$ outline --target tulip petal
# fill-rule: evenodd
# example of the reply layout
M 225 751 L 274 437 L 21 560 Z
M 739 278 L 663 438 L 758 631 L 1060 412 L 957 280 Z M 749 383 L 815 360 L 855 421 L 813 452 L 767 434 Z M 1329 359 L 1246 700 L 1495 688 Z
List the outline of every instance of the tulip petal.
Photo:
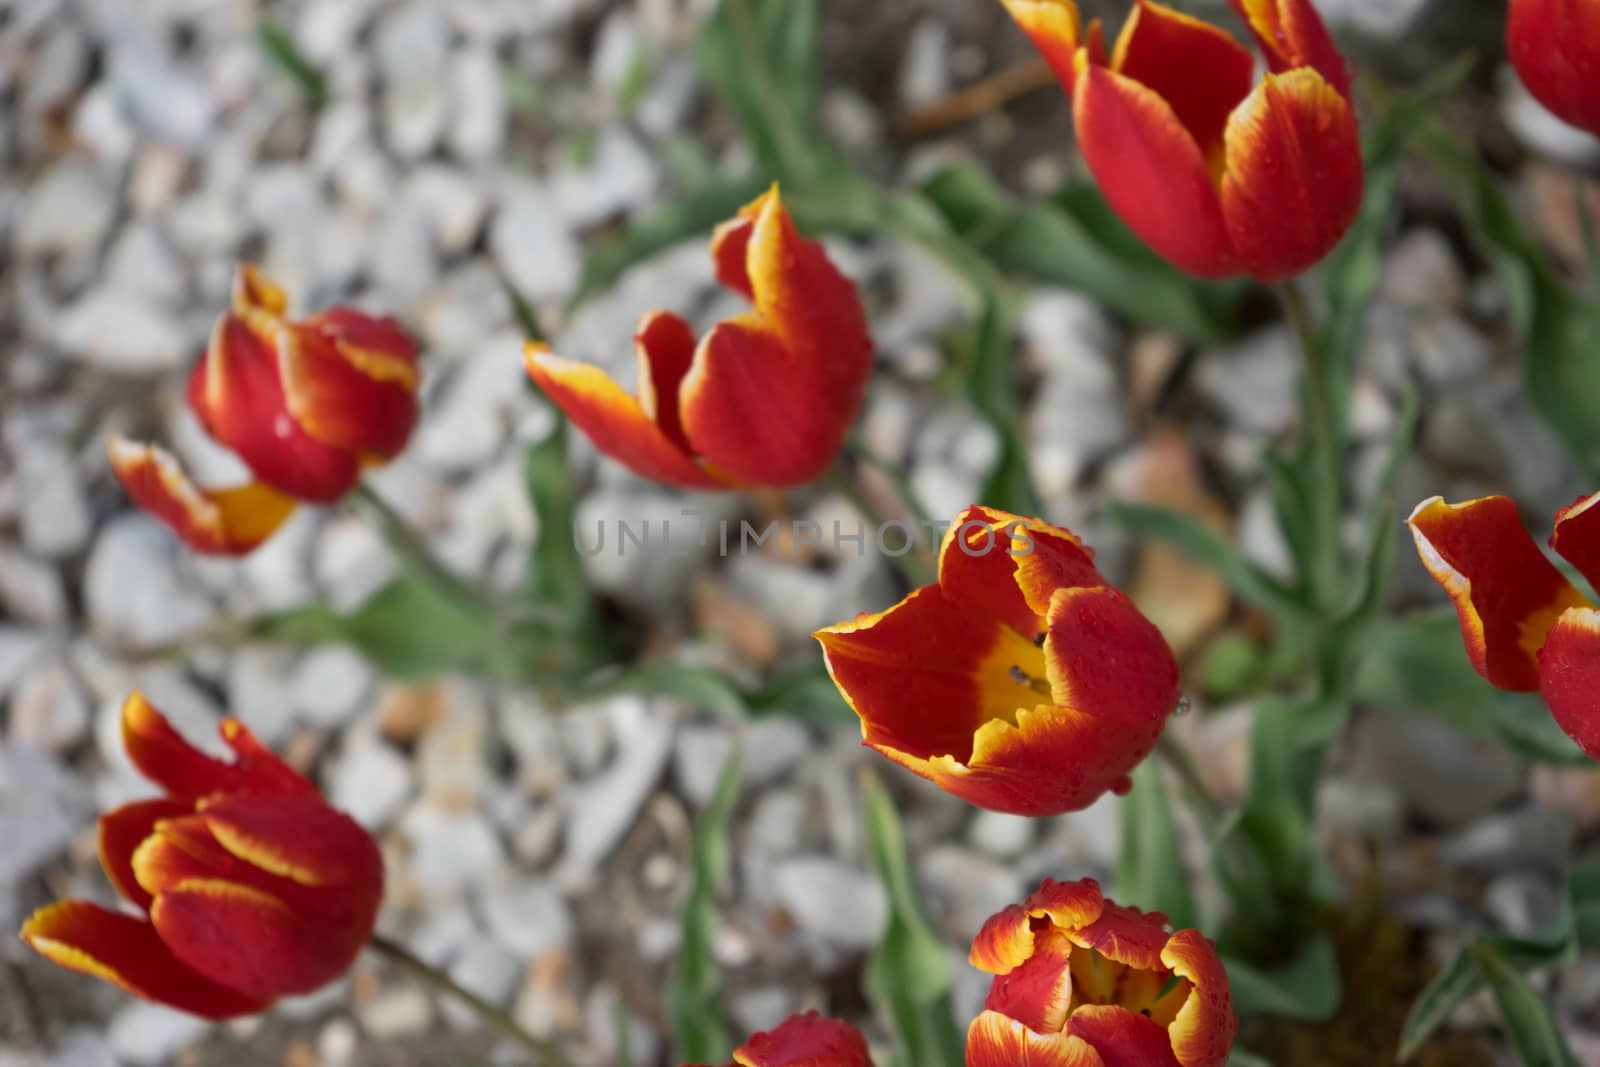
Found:
M 1020 1022 L 1032 1030 L 1043 1033 L 1063 1031 L 1075 994 L 1072 966 L 1075 947 L 1063 932 L 1053 927 L 1047 927 L 1038 934 L 1034 948 L 1022 964 L 995 978 L 984 1003 L 985 1009 L 995 1011 Z
M 638 366 L 638 399 L 642 410 L 677 447 L 688 453 L 691 447 L 683 427 L 679 395 L 682 381 L 694 361 L 697 344 L 692 328 L 683 318 L 670 312 L 659 311 L 644 316 L 634 336 Z
M 1498 495 L 1450 506 L 1438 497 L 1420 503 L 1407 520 L 1423 564 L 1454 601 L 1468 655 L 1481 676 L 1499 689 L 1530 691 L 1539 689 L 1538 651 L 1554 623 L 1568 608 L 1589 606 L 1587 601 L 1543 554 L 1523 526 L 1514 502 Z
M 259 1012 L 269 1005 L 273 997 L 255 998 L 211 981 L 184 965 L 166 946 L 151 923 L 83 901 L 66 901 L 39 910 L 23 926 L 21 936 L 29 945 L 56 964 L 111 982 L 135 995 L 205 1018 L 224 1019 Z
M 1052 598 L 1044 651 L 1048 677 L 1055 702 L 1103 719 L 1116 721 L 1152 744 L 1180 699 L 1179 669 L 1170 647 L 1154 624 L 1139 611 L 1125 594 L 1110 586 L 1058 589 Z
M 275 533 L 296 507 L 295 499 L 259 482 L 225 490 L 204 490 L 193 484 L 171 453 L 152 445 L 135 443 L 114 435 L 107 442 L 112 471 L 136 504 L 171 528 L 185 544 L 198 552 L 221 555 L 243 555 L 252 551 Z
M 965 510 L 944 534 L 939 553 L 939 585 L 950 599 L 1002 620 L 1030 641 L 1042 633 L 1051 591 L 1062 586 L 1097 585 L 1105 582 L 1093 565 L 1093 552 L 1068 530 L 976 504 Z
M 1232 1005 L 1230 985 L 1226 971 L 1212 943 L 1196 930 L 1187 929 L 1175 932 L 1161 952 L 1161 961 L 1166 967 L 1192 985 L 1192 990 L 1167 1029 L 1172 1048 L 1183 1067 L 1225 1067 L 1237 1028 L 1237 1019 Z
M 682 423 L 691 447 L 715 469 L 745 483 L 779 487 L 812 481 L 829 466 L 863 400 L 874 353 L 862 306 L 853 284 L 832 265 L 819 242 L 801 238 L 775 189 L 745 209 L 755 215 L 747 238 L 724 234 L 714 251 L 720 275 L 727 277 L 734 269 L 723 265 L 730 249 L 745 241 L 746 276 L 754 311 L 719 324 L 702 342 L 680 389 Z
M 1079 1037 L 1066 1033 L 1040 1034 L 996 1011 L 984 1011 L 973 1020 L 967 1036 L 966 1067 L 1108 1067 L 1107 1063 L 1093 1047 Z
M 1569 0 L 1512 0 L 1507 26 L 1507 46 L 1511 61 L 1528 90 L 1548 109 L 1565 121 L 1594 133 L 1600 133 L 1600 94 L 1595 93 L 1595 71 L 1600 68 L 1600 12 L 1594 4 Z
M 243 727 L 223 725 L 224 739 L 230 743 L 240 758 L 233 764 L 214 759 L 190 745 L 140 693 L 134 692 L 126 699 L 122 711 L 123 745 L 136 769 L 176 799 L 194 800 L 212 793 L 234 791 L 284 793 L 314 792 L 314 787 L 266 749 L 260 747 Z
M 770 1032 L 755 1035 L 734 1054 L 734 1061 L 741 1067 L 873 1067 L 863 1035 L 848 1024 L 824 1017 L 814 1011 L 792 1017 Z
M 645 478 L 681 487 L 697 489 L 726 488 L 725 484 L 697 464 L 692 456 L 668 437 L 657 424 L 646 415 L 639 402 L 596 366 L 566 360 L 552 354 L 546 345 L 530 342 L 524 348 L 525 366 L 530 377 L 560 410 L 593 441 L 599 450 Z
M 1032 915 L 1021 905 L 1011 905 L 987 919 L 973 941 L 969 954 L 969 962 L 973 967 L 995 975 L 1005 975 L 1023 964 L 1033 952 L 1035 937 L 1032 927 Z
M 864 742 L 925 776 L 931 773 L 921 761 L 946 755 L 964 763 L 973 750 L 976 730 L 991 719 L 1012 719 L 1022 705 L 1036 703 L 1039 695 L 1012 675 L 1013 666 L 1038 660 L 1042 654 L 1033 644 L 1002 623 L 953 603 L 937 585 L 915 591 L 893 609 L 816 631 L 831 676 L 862 721 Z
M 133 858 L 137 849 L 156 832 L 156 824 L 163 820 L 179 818 L 192 812 L 193 803 L 165 798 L 158 798 L 128 804 L 101 815 L 98 821 L 98 851 L 102 867 L 115 888 L 125 899 L 147 912 L 153 897 L 139 883 L 133 865 Z
M 1188 1064 L 1182 1064 L 1175 1055 L 1166 1029 L 1152 1019 L 1116 1005 L 1087 1005 L 1073 1010 L 1066 1032 L 1083 1040 L 1097 1051 L 1105 1067 L 1194 1067 Z
M 320 797 L 259 797 L 247 795 L 228 795 L 208 798 L 201 803 L 199 816 L 222 847 L 234 856 L 272 874 L 309 888 L 360 887 L 381 894 L 383 860 L 371 835 L 348 816 L 328 806 Z
M 1231 111 L 1250 94 L 1254 78 L 1254 59 L 1247 49 L 1221 28 L 1150 0 L 1139 0 L 1124 25 L 1111 60 L 1111 69 L 1145 86 L 1167 102 L 1202 151 L 1212 173 L 1220 173 L 1223 159 L 1223 135 Z
M 247 315 L 254 311 L 262 312 L 270 316 L 282 317 L 288 311 L 288 297 L 286 291 L 275 283 L 256 265 L 242 262 L 235 270 L 232 289 L 232 307 L 237 314 Z
M 189 397 L 197 415 L 213 436 L 237 453 L 258 479 L 298 499 L 318 503 L 334 503 L 353 487 L 359 476 L 358 456 L 310 436 L 290 413 L 280 369 L 279 353 L 290 343 L 291 328 L 278 319 L 256 311 L 247 319 L 232 313 L 218 321 L 205 356 L 191 375 Z
M 1349 97 L 1351 76 L 1349 66 L 1336 47 L 1321 17 L 1310 0 L 1230 0 L 1234 8 L 1248 25 L 1267 58 L 1269 69 L 1276 73 L 1283 73 L 1299 67 L 1312 67 L 1345 98 Z
M 1076 81 L 1075 57 L 1080 46 L 1080 12 L 1074 0 L 1003 0 L 1005 7 L 1019 26 L 1027 35 L 1055 73 L 1061 84 L 1070 94 Z
M 277 996 L 310 992 L 332 980 L 347 969 L 355 956 L 338 932 L 310 922 L 276 896 L 259 889 L 223 879 L 189 878 L 159 892 L 151 908 L 151 921 L 174 956 L 201 975 L 252 998 L 269 1000 Z
M 1600 501 L 1600 492 L 1581 498 L 1557 512 L 1554 531 L 1550 541 L 1551 547 L 1578 570 L 1594 589 L 1600 590 L 1600 509 L 1593 506 Z
M 1591 608 L 1573 608 L 1565 612 L 1551 629 L 1539 655 L 1541 692 L 1556 721 L 1589 757 L 1600 760 L 1600 613 Z
M 1222 277 L 1238 273 L 1242 268 L 1234 252 L 1204 154 L 1168 102 L 1135 80 L 1091 64 L 1081 70 L 1074 107 L 1080 149 L 1112 208 L 1150 248 L 1181 269 L 1201 277 Z
M 336 309 L 280 332 L 280 364 L 286 403 L 290 415 L 310 437 L 338 449 L 386 460 L 398 454 L 406 445 L 418 416 L 417 390 L 421 382 L 414 350 L 406 338 L 404 349 L 395 349 L 386 328 L 365 328 L 351 317 L 366 318 L 346 309 Z M 358 338 L 371 333 L 384 338 L 384 347 L 365 347 L 337 332 L 345 328 L 353 329 Z
M 1318 262 L 1338 244 L 1359 210 L 1365 184 L 1356 119 L 1350 104 L 1315 69 L 1301 68 L 1279 75 L 1268 75 L 1233 114 L 1226 129 L 1226 168 L 1221 187 L 1222 211 L 1232 243 L 1247 270 L 1264 283 L 1296 275 Z
M 1164 967 L 1161 956 L 1168 939 L 1166 915 L 1156 912 L 1144 912 L 1136 908 L 1107 902 L 1094 922 L 1069 931 L 1069 936 L 1078 944 L 1110 960 L 1141 970 L 1158 970 Z

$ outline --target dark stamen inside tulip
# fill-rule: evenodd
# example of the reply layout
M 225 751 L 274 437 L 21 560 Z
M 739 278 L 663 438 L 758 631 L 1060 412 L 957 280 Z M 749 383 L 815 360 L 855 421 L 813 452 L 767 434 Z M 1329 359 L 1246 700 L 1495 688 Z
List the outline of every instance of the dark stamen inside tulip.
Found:
M 1023 685 L 1044 696 L 1051 697 L 1052 692 L 1048 681 L 1031 676 L 1019 666 L 1014 665 L 1009 668 L 1012 679 L 1019 685 Z

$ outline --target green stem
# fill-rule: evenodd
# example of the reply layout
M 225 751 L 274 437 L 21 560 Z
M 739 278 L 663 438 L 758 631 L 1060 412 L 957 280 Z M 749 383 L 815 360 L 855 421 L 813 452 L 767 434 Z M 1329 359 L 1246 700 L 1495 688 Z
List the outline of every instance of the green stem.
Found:
M 1586 181 L 1582 174 L 1574 174 L 1573 182 L 1576 215 L 1584 248 L 1592 291 L 1600 293 L 1600 241 L 1597 237 L 1594 220 L 1586 193 Z
M 827 474 L 827 482 L 845 496 L 867 520 L 880 528 L 892 520 L 880 510 L 850 474 L 837 463 Z M 913 536 L 913 546 L 911 551 L 890 558 L 910 586 L 917 588 L 931 584 L 936 580 L 936 575 L 921 546 L 921 536 L 927 528 L 918 524 Z
M 902 468 L 885 457 L 869 448 L 858 438 L 852 437 L 845 446 L 845 451 L 852 459 L 875 470 L 892 484 L 908 510 L 918 522 L 930 527 L 935 521 L 924 507 L 912 488 L 909 478 Z
M 764 62 L 767 52 L 750 9 L 750 0 L 725 0 L 726 8 L 740 52 L 748 61 L 744 67 L 765 124 L 773 135 L 782 163 L 785 179 L 803 182 L 814 177 L 815 166 L 812 151 L 805 136 L 796 126 L 793 113 L 779 85 L 772 79 L 771 72 Z
M 1316 471 L 1316 483 L 1314 487 L 1315 527 L 1317 531 L 1317 549 L 1308 575 L 1315 602 L 1324 609 L 1331 610 L 1336 607 L 1340 553 L 1339 514 L 1341 490 L 1338 436 L 1333 413 L 1330 376 L 1324 352 L 1316 337 L 1303 299 L 1292 281 L 1279 283 L 1276 290 L 1286 318 L 1295 334 L 1302 353 L 1306 403 L 1305 415 Z
M 1214 836 L 1220 830 L 1224 817 L 1224 811 L 1186 749 L 1164 731 L 1156 745 L 1156 753 L 1179 780 L 1192 811 L 1210 836 Z
M 470 1008 L 485 1022 L 519 1045 L 534 1057 L 534 1063 L 542 1067 L 574 1067 L 556 1044 L 531 1034 L 521 1026 L 505 1011 L 457 983 L 446 974 L 425 962 L 403 946 L 380 935 L 373 935 L 369 947 L 436 990 L 457 999 Z

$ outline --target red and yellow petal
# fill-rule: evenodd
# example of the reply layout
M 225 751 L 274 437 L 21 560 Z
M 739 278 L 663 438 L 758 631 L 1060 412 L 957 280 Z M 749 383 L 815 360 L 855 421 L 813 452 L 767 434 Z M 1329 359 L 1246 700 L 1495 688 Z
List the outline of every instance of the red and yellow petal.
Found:
M 156 446 L 136 443 L 114 435 L 107 442 L 112 470 L 135 503 L 170 527 L 186 545 L 198 552 L 221 555 L 243 555 L 252 551 L 276 532 L 296 507 L 296 500 L 260 482 L 223 490 L 202 490 L 189 479 L 173 456 Z
M 280 365 L 287 410 L 304 432 L 324 444 L 362 456 L 388 460 L 403 450 L 417 421 L 419 410 L 417 392 L 420 382 L 414 352 L 396 353 L 384 348 L 364 348 L 339 336 L 332 327 L 313 320 L 286 328 L 280 336 Z M 341 321 L 324 317 L 322 323 Z
M 360 475 L 360 457 L 353 452 L 318 440 L 297 422 L 289 408 L 280 367 L 280 354 L 289 343 L 290 327 L 279 319 L 256 316 L 254 322 L 233 313 L 218 321 L 205 356 L 190 379 L 190 403 L 212 435 L 235 452 L 258 479 L 297 499 L 318 503 L 334 503 L 352 488 Z
M 1152 90 L 1127 77 L 1101 67 L 1082 63 L 1075 101 L 1075 120 L 1081 151 L 1112 207 L 1127 225 L 1156 252 L 1180 269 L 1201 277 L 1226 277 L 1244 269 L 1235 253 L 1204 153 L 1169 103 Z
M 1156 970 L 1163 967 L 1162 952 L 1168 941 L 1167 920 L 1161 913 L 1149 912 L 1107 901 L 1096 921 L 1067 931 L 1072 940 L 1081 947 L 1091 949 L 1106 958 L 1139 970 Z
M 1320 15 L 1310 0 L 1229 0 L 1235 9 L 1248 25 L 1267 58 L 1269 69 L 1278 74 L 1300 67 L 1312 67 L 1343 96 L 1348 99 L 1351 79 L 1349 65 L 1335 45 Z
M 1541 693 L 1558 724 L 1590 758 L 1600 759 L 1600 611 L 1585 607 L 1566 610 L 1550 630 L 1539 655 Z
M 1011 905 L 987 919 L 972 942 L 968 960 L 973 967 L 995 975 L 1005 975 L 1025 963 L 1033 951 L 1035 940 L 1031 914 L 1021 905 Z
M 1567 122 L 1600 135 L 1600 95 L 1595 92 L 1595 71 L 1600 68 L 1600 8 L 1590 0 L 1512 0 L 1507 25 L 1507 50 L 1512 63 L 1528 90 L 1549 110 Z
M 1168 103 L 1201 150 L 1212 173 L 1221 173 L 1224 134 L 1230 113 L 1250 94 L 1254 79 L 1254 60 L 1249 51 L 1223 29 L 1150 0 L 1139 0 L 1124 25 L 1111 60 L 1111 69 L 1145 86 Z
M 869 1051 L 862 1035 L 849 1024 L 810 1012 L 791 1017 L 772 1031 L 755 1035 L 733 1054 L 738 1067 L 872 1067 Z
M 1106 792 L 1123 787 L 1126 777 L 1153 749 L 1162 724 L 1141 725 L 1106 719 L 1074 709 L 1045 704 L 1017 711 L 1016 724 L 998 718 L 985 723 L 975 735 L 971 757 L 963 763 L 952 756 L 937 756 L 919 763 L 876 745 L 879 751 L 975 805 L 994 811 L 1039 817 L 1085 809 Z
M 1172 1049 L 1182 1067 L 1225 1067 L 1237 1029 L 1237 1018 L 1232 1005 L 1230 984 L 1225 968 L 1212 943 L 1196 930 L 1186 929 L 1173 934 L 1161 952 L 1161 964 L 1192 985 L 1191 991 L 1167 1029 Z
M 1514 502 L 1496 495 L 1451 506 L 1438 497 L 1420 503 L 1407 520 L 1423 564 L 1455 602 L 1466 648 L 1473 665 L 1486 680 L 1500 689 L 1530 691 L 1540 688 L 1538 653 L 1555 621 L 1569 608 L 1589 606 L 1587 600 L 1546 558 L 1524 528 Z
M 1007 10 L 1046 60 L 1065 89 L 1070 93 L 1076 81 L 1076 55 L 1080 47 L 1080 12 L 1074 0 L 1002 0 Z
M 1054 701 L 1101 719 L 1108 730 L 1130 730 L 1153 742 L 1181 697 L 1178 662 L 1158 628 L 1122 592 L 1110 586 L 1058 589 L 1051 602 L 1044 645 L 1045 663 Z
M 350 817 L 328 806 L 320 797 L 265 797 L 245 795 L 222 795 L 201 801 L 199 818 L 228 853 L 256 867 L 307 888 L 354 888 L 375 898 L 382 895 L 383 858 L 372 836 Z
M 1264 283 L 1296 275 L 1318 262 L 1338 244 L 1358 213 L 1365 183 L 1356 118 L 1348 101 L 1316 69 L 1301 68 L 1282 74 L 1269 74 L 1230 118 L 1225 135 L 1226 169 L 1221 182 L 1221 204 L 1229 238 L 1244 268 Z
M 967 1033 L 966 1067 L 1110 1067 L 1095 1049 L 1081 1038 L 1068 1033 L 1040 1034 L 996 1011 L 985 1011 L 975 1018 Z
M 1177 1060 L 1166 1029 L 1152 1019 L 1116 1005 L 1086 1005 L 1075 1010 L 1069 1019 L 1066 1033 L 1082 1040 L 1096 1051 L 1105 1067 L 1190 1067 Z
M 113 885 L 123 897 L 144 911 L 148 911 L 153 896 L 141 886 L 133 865 L 133 859 L 137 850 L 156 833 L 157 822 L 192 814 L 193 802 L 166 798 L 157 798 L 128 804 L 101 815 L 98 821 L 98 851 L 102 867 Z
M 946 531 L 938 555 L 939 584 L 950 599 L 1002 620 L 1023 636 L 1033 639 L 1043 632 L 1043 619 L 1054 589 L 1068 585 L 1100 585 L 1104 581 L 1094 567 L 1092 551 L 1067 530 L 1042 522 L 975 504 L 964 511 Z
M 645 413 L 638 402 L 596 366 L 566 360 L 552 354 L 546 345 L 530 342 L 525 346 L 524 357 L 527 373 L 546 395 L 592 440 L 599 450 L 644 477 L 667 484 L 694 489 L 728 488 L 727 484 L 710 474 L 695 461 L 694 457 L 670 439 Z
M 680 404 L 680 387 L 695 359 L 697 340 L 690 325 L 680 316 L 667 311 L 658 311 L 642 317 L 635 334 L 635 345 L 638 368 L 638 398 L 641 409 L 673 443 L 686 452 L 693 451 L 683 428 Z
M 272 997 L 253 997 L 202 976 L 180 961 L 163 942 L 152 923 L 83 901 L 68 900 L 37 911 L 22 928 L 21 936 L 28 944 L 55 964 L 108 981 L 135 995 L 205 1018 L 224 1019 L 260 1012 L 271 1003 Z
M 1578 500 L 1557 512 L 1554 529 L 1550 542 L 1551 547 L 1578 570 L 1594 589 L 1600 590 L 1600 509 L 1594 506 L 1600 502 L 1600 493 L 1594 493 Z
M 952 602 L 937 585 L 915 591 L 890 610 L 820 630 L 814 635 L 823 647 L 825 664 L 840 691 L 862 721 L 864 742 L 927 777 L 934 772 L 919 761 L 945 757 L 964 763 L 972 753 L 977 732 L 989 719 L 1013 719 L 1021 706 L 1037 703 L 1038 694 L 1012 674 L 1012 667 L 1040 657 L 1037 647 L 1001 622 Z
M 209 980 L 255 999 L 269 1000 L 275 997 L 310 992 L 340 976 L 356 958 L 344 937 L 329 936 L 339 932 L 307 921 L 284 901 L 261 889 L 222 879 L 196 877 L 181 881 L 158 894 L 151 908 L 151 920 L 164 943 L 179 960 Z
M 232 307 L 236 314 L 246 315 L 258 312 L 271 316 L 280 317 L 287 313 L 288 303 L 287 293 L 254 264 L 240 263 L 235 270 L 232 292 Z
M 315 786 L 274 752 L 262 744 L 247 727 L 236 719 L 226 718 L 218 726 L 219 735 L 234 754 L 233 768 L 240 778 L 236 790 L 256 794 L 320 796 Z
M 244 792 L 280 794 L 315 793 L 314 786 L 258 743 L 240 724 L 226 719 L 219 730 L 239 758 L 231 764 L 213 758 L 193 747 L 137 690 L 128 697 L 122 708 L 122 732 L 124 747 L 136 769 L 174 798 L 191 801 L 218 792 Z
M 1063 1031 L 1073 1001 L 1075 984 L 1072 968 L 1075 947 L 1064 932 L 1051 926 L 1038 932 L 1035 945 L 1024 963 L 994 978 L 984 1004 L 986 1010 L 998 1012 L 1041 1034 Z

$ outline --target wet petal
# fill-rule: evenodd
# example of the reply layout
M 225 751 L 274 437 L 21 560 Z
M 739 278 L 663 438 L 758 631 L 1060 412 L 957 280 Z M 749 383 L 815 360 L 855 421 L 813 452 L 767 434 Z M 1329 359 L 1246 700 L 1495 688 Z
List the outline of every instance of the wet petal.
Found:
M 1074 993 L 1074 982 L 1071 966 L 1075 947 L 1062 931 L 1047 927 L 1038 934 L 1033 950 L 1022 964 L 995 978 L 984 1003 L 985 1009 L 998 1012 L 1040 1033 L 1061 1032 L 1064 1028 Z
M 552 354 L 546 345 L 529 342 L 524 351 L 525 364 L 530 377 L 560 410 L 592 441 L 599 450 L 644 477 L 667 484 L 688 488 L 707 489 L 728 487 L 696 463 L 693 457 L 668 437 L 646 414 L 638 402 L 596 366 L 565 360 Z
M 1095 585 L 1104 583 L 1093 564 L 1093 553 L 1069 531 L 1032 519 L 975 504 L 964 511 L 944 534 L 939 553 L 939 584 L 950 599 L 1001 619 L 1030 641 L 1042 633 L 1050 594 L 1062 585 Z
M 1269 67 L 1273 72 L 1283 73 L 1298 67 L 1312 67 L 1342 96 L 1348 99 L 1351 79 L 1349 65 L 1339 52 L 1311 0 L 1229 0 L 1248 25 L 1267 58 Z
M 1528 90 L 1546 107 L 1562 119 L 1600 136 L 1600 95 L 1595 92 L 1595 71 L 1600 68 L 1600 10 L 1593 4 L 1569 0 L 1512 0 L 1507 25 L 1507 47 L 1511 61 Z
M 1223 152 L 1223 135 L 1230 113 L 1250 93 L 1254 80 L 1254 60 L 1249 51 L 1223 29 L 1150 0 L 1140 0 L 1125 23 L 1111 60 L 1111 69 L 1149 88 L 1169 105 L 1200 148 L 1212 172 L 1220 172 Z
M 976 968 L 995 975 L 1005 975 L 1025 963 L 1033 952 L 1035 937 L 1032 927 L 1032 917 L 1022 905 L 1011 905 L 987 919 L 973 941 L 969 955 L 969 963 Z
M 1092 949 L 1103 957 L 1139 970 L 1154 970 L 1162 967 L 1161 952 L 1168 942 L 1167 919 L 1162 913 L 1144 912 L 1136 908 L 1117 904 L 1107 901 L 1099 917 L 1094 922 L 1068 932 L 1071 939 L 1082 947 Z
M 1192 991 L 1168 1028 L 1171 1045 L 1182 1067 L 1225 1067 L 1237 1028 L 1237 1019 L 1232 1005 L 1230 985 L 1226 971 L 1212 943 L 1196 930 L 1181 930 L 1172 935 L 1161 955 L 1162 963 L 1175 974 L 1191 983 Z
M 967 1038 L 966 1067 L 1109 1067 L 1099 1054 L 1082 1039 L 1066 1033 L 1039 1034 L 997 1012 L 984 1010 L 971 1024 Z
M 792 1017 L 770 1032 L 755 1035 L 733 1055 L 739 1067 L 872 1067 L 867 1045 L 861 1034 L 848 1024 L 824 1017 L 814 1011 Z
M 1179 268 L 1200 277 L 1225 277 L 1244 269 L 1235 255 L 1203 151 L 1166 100 L 1132 79 L 1092 64 L 1081 71 L 1075 105 L 1076 126 L 1081 150 L 1113 209 L 1152 249 Z
M 135 503 L 170 527 L 186 545 L 198 552 L 222 555 L 243 555 L 252 551 L 276 532 L 296 506 L 295 499 L 259 482 L 224 490 L 202 490 L 189 479 L 174 457 L 163 449 L 113 436 L 107 442 L 112 470 Z
M 1567 608 L 1588 606 L 1587 600 L 1557 571 L 1526 531 L 1513 501 L 1498 495 L 1451 506 L 1438 497 L 1420 503 L 1407 521 L 1424 565 L 1455 602 L 1468 655 L 1481 676 L 1500 689 L 1532 691 L 1539 688 L 1538 652 L 1550 628 Z
M 1109 729 L 1130 729 L 1153 742 L 1180 698 L 1179 669 L 1172 651 L 1156 626 L 1138 610 L 1126 595 L 1109 586 L 1062 589 L 1054 593 L 1048 618 L 1048 635 L 1044 647 L 1046 667 L 1055 702 L 1103 719 Z
M 1221 187 L 1222 210 L 1232 243 L 1245 268 L 1263 282 L 1295 276 L 1318 262 L 1338 244 L 1358 213 L 1365 183 L 1356 118 L 1349 102 L 1312 68 L 1301 68 L 1282 75 L 1268 75 L 1231 117 L 1226 130 L 1226 168 Z
M 1179 1062 L 1173 1051 L 1167 1030 L 1151 1019 L 1119 1006 L 1109 1005 L 1086 1005 L 1075 1010 L 1069 1020 L 1067 1033 L 1082 1039 L 1097 1051 L 1105 1067 L 1192 1067 Z
M 272 998 L 254 998 L 207 979 L 178 960 L 148 922 L 83 901 L 68 900 L 37 911 L 22 928 L 21 936 L 29 945 L 56 964 L 109 981 L 138 996 L 205 1018 L 222 1019 L 255 1013 L 267 1008 Z

